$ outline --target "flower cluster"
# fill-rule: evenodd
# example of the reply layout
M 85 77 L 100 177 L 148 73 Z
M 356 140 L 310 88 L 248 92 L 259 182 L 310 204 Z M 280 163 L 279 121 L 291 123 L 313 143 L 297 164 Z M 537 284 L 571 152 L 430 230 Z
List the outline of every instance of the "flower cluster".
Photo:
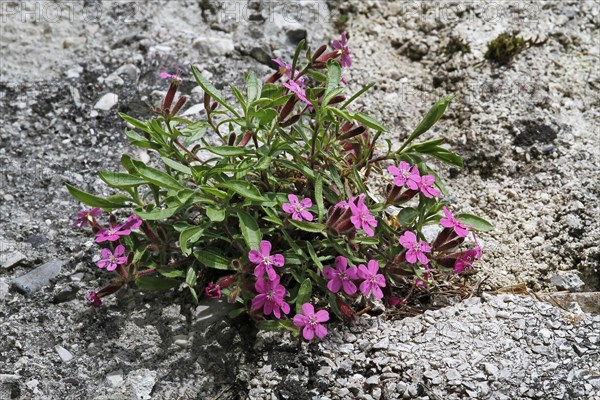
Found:
M 70 193 L 84 204 L 110 211 L 106 221 L 99 221 L 103 210 L 95 208 L 79 212 L 73 228 L 90 227 L 101 250 L 95 266 L 113 273 L 107 286 L 85 297 L 95 308 L 100 306 L 104 297 L 132 284 L 143 290 L 176 290 L 185 300 L 198 304 L 201 297 L 236 304 L 229 316 L 233 318 L 244 314 L 261 329 L 287 329 L 307 340 L 322 339 L 328 334 L 326 324 L 331 318 L 351 323 L 357 316 L 374 309 L 374 303 L 390 307 L 408 307 L 435 284 L 463 282 L 483 253 L 474 233 L 492 229 L 484 219 L 468 214 L 453 214 L 438 173 L 427 164 L 431 158 L 461 168 L 460 157 L 441 145 L 443 138 L 417 141 L 442 116 L 451 99 L 446 96 L 433 105 L 427 116 L 397 149 L 380 145 L 380 137 L 390 129 L 357 108 L 355 102 L 370 86 L 348 96 L 347 75 L 353 61 L 347 33 L 338 39 L 300 56 L 305 44 L 302 40 L 292 60 L 273 59 L 274 72 L 262 79 L 251 71 L 244 75 L 245 89 L 232 85 L 233 96 L 221 94 L 194 65 L 190 71 L 203 92 L 204 113 L 178 115 L 188 98 L 177 91 L 187 90 L 179 73 L 161 72 L 159 78 L 171 80 L 164 98 L 152 106 L 153 117 L 145 122 L 121 113 L 128 126 L 126 133 L 132 144 L 154 154 L 151 164 L 123 154 L 119 171 L 101 171 L 101 180 L 119 192 L 104 199 L 66 184 Z M 386 172 L 392 175 L 383 197 L 370 185 L 372 173 Z M 433 241 L 426 241 L 424 226 L 438 224 L 442 229 Z M 126 221 L 118 218 L 114 210 L 134 209 Z M 453 274 L 463 274 L 461 279 L 451 279 Z

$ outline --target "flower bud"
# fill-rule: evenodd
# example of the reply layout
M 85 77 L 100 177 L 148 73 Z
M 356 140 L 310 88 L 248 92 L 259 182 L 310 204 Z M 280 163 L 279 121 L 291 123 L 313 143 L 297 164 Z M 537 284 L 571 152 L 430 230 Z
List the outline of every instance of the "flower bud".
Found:
M 288 119 L 288 120 L 281 123 L 280 126 L 283 128 L 288 127 L 292 125 L 300 120 L 301 116 L 300 114 L 296 114 Z
M 224 289 L 229 288 L 237 278 L 237 274 L 233 274 L 221 278 L 217 281 L 217 285 Z
M 242 139 L 239 144 L 238 147 L 245 147 L 249 141 L 252 136 L 252 133 L 249 131 L 247 131 L 242 138 Z
M 341 95 L 340 95 L 333 97 L 329 102 L 329 104 L 337 104 L 342 102 L 346 100 L 346 97 Z
M 228 139 L 228 144 L 229 146 L 233 146 L 235 144 L 236 134 L 235 132 L 231 132 Z
M 312 57 L 311 61 L 314 62 L 327 50 L 327 45 L 322 45 L 316 50 Z
M 346 140 L 352 138 L 365 132 L 366 128 L 363 126 L 359 126 L 355 128 L 350 130 L 338 137 L 338 139 L 342 140 Z
M 393 185 L 388 185 L 388 194 L 386 200 L 386 204 L 401 204 L 406 202 L 413 198 L 413 197 L 419 193 L 419 191 Z
M 162 103 L 162 111 L 168 114 L 172 104 L 179 85 L 179 81 L 177 80 L 173 80 Z
M 204 103 L 204 107 L 207 112 L 210 110 L 210 103 L 211 97 L 209 93 L 205 92 L 204 95 L 203 99 Z
M 296 96 L 292 96 L 283 107 L 279 115 L 278 119 L 279 123 L 286 119 L 293 109 L 295 104 L 296 104 L 297 100 Z
M 336 303 L 341 313 L 345 323 L 350 325 L 354 325 L 355 317 L 356 317 L 355 313 L 351 307 L 339 296 L 336 296 Z
M 181 96 L 178 100 L 176 104 L 171 113 L 171 115 L 175 116 L 179 111 L 183 105 L 184 105 L 187 100 L 187 97 L 185 96 Z

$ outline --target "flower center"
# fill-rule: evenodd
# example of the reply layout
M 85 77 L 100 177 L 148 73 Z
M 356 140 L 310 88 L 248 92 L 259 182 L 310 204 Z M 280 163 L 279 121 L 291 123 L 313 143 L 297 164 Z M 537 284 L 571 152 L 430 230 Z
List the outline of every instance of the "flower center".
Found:
M 312 326 L 316 326 L 317 324 L 316 318 L 313 314 L 312 316 L 309 316 L 309 324 Z
M 347 273 L 342 272 L 338 272 L 338 276 L 340 280 L 347 280 L 348 278 L 346 274 Z
M 266 294 L 267 299 L 271 301 L 273 300 L 274 295 L 273 290 L 268 290 Z
M 265 258 L 264 256 L 263 262 L 264 264 L 269 265 L 271 264 L 271 258 L 270 256 L 266 256 Z

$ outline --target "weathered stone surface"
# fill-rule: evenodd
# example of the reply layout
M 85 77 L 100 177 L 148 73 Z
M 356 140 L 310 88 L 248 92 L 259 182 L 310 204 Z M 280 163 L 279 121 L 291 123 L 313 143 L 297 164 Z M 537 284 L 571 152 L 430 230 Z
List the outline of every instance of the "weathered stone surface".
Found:
M 48 285 L 52 279 L 56 277 L 60 273 L 63 263 L 63 261 L 57 259 L 48 262 L 21 276 L 13 280 L 12 283 L 15 288 L 25 294 L 31 294 Z

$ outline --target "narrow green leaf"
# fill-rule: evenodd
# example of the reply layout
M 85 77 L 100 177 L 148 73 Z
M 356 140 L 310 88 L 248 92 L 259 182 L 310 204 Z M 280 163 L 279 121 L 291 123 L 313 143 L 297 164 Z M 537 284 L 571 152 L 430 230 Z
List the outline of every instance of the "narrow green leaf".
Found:
M 148 220 L 163 220 L 169 218 L 178 212 L 178 208 L 167 208 L 165 209 L 154 209 L 150 211 L 138 210 L 135 211 L 136 214 L 143 219 Z
M 434 104 L 409 137 L 405 143 L 409 143 L 410 142 L 424 133 L 430 129 L 441 117 L 444 113 L 448 105 L 452 99 L 452 96 L 444 96 Z
M 175 170 L 183 173 L 187 175 L 192 175 L 192 171 L 190 167 L 187 166 L 173 160 L 166 157 L 161 157 L 161 158 L 165 164 L 167 166 Z
M 248 155 L 246 154 L 253 153 L 242 147 L 232 146 L 213 146 L 209 147 L 202 148 L 210 152 L 224 157 L 239 156 Z
M 309 302 L 312 295 L 312 284 L 310 279 L 306 278 L 302 283 L 298 292 L 296 300 L 296 314 L 302 313 L 302 305 Z
M 138 120 L 123 113 L 118 113 L 121 118 L 128 123 L 133 126 L 147 133 L 150 133 L 150 129 L 148 126 L 148 124 L 142 121 Z
M 247 97 L 247 103 L 251 103 L 259 98 L 262 91 L 262 82 L 257 78 L 256 74 L 252 71 L 248 72 L 245 78 L 246 79 Z
M 179 242 L 182 253 L 187 256 L 191 253 L 191 250 L 186 246 L 189 241 L 193 242 L 197 242 L 204 232 L 204 227 L 198 226 L 192 227 L 187 229 L 180 233 Z
M 315 182 L 315 198 L 317 206 L 318 216 L 318 222 L 322 222 L 325 214 L 325 210 L 323 194 L 323 179 L 321 175 L 317 175 L 317 178 Z
M 195 79 L 199 86 L 215 100 L 226 108 L 231 112 L 238 118 L 241 116 L 222 98 L 221 94 L 207 79 L 203 77 L 198 69 L 194 66 L 192 66 L 192 72 Z
M 305 45 L 305 39 L 302 39 L 297 45 L 294 56 L 293 55 L 292 66 L 292 75 L 294 75 L 298 67 L 298 61 L 300 53 L 304 47 Z
M 491 230 L 494 228 L 492 224 L 483 218 L 471 214 L 465 213 L 460 213 L 457 217 L 460 221 L 466 225 L 470 226 L 474 229 L 481 232 L 486 232 Z
M 229 181 L 217 183 L 217 185 L 223 187 L 236 193 L 250 200 L 265 202 L 269 200 L 262 196 L 259 190 L 252 184 L 246 181 L 238 181 L 233 180 Z
M 380 122 L 373 118 L 365 114 L 358 112 L 356 112 L 352 115 L 354 115 L 355 119 L 362 123 L 363 124 L 368 127 L 376 130 L 385 132 L 389 131 L 389 129 L 380 123 Z
M 184 275 L 184 271 L 175 269 L 166 268 L 162 268 L 157 271 L 162 275 L 169 278 L 174 278 L 183 277 Z
M 342 105 L 341 109 L 344 109 L 355 100 L 368 90 L 376 84 L 374 83 L 369 83 L 362 88 L 356 93 L 352 96 Z
M 257 222 L 253 216 L 244 210 L 238 209 L 237 213 L 239 220 L 239 227 L 243 237 L 249 249 L 258 249 L 262 238 L 262 234 L 259 227 Z
M 289 220 L 290 224 L 294 226 L 299 229 L 307 232 L 318 233 L 324 232 L 325 228 L 325 224 L 316 223 L 301 221 Z
M 139 174 L 145 178 L 149 182 L 154 184 L 158 186 L 176 190 L 185 189 L 185 187 L 180 183 L 168 174 L 164 172 L 146 165 L 142 162 L 133 160 L 133 163 Z
M 217 269 L 222 270 L 229 270 L 234 269 L 230 261 L 211 250 L 206 249 L 204 250 L 195 251 L 194 255 L 199 262 L 205 266 L 209 268 Z
M 323 265 L 319 259 L 316 253 L 314 248 L 310 242 L 306 241 L 306 246 L 310 256 L 312 260 L 317 266 L 322 272 L 324 267 Z
M 138 177 L 130 174 L 124 173 L 115 172 L 107 171 L 98 171 L 99 176 L 104 182 L 113 187 L 120 188 L 127 188 L 137 186 L 148 183 L 143 179 Z
M 145 291 L 165 291 L 180 285 L 180 281 L 178 280 L 168 278 L 164 278 L 153 276 L 143 276 L 136 278 L 136 285 L 141 289 Z
M 116 203 L 100 197 L 91 194 L 78 189 L 69 184 L 65 183 L 66 186 L 70 194 L 76 199 L 82 203 L 88 206 L 93 207 L 97 207 L 105 209 L 110 209 L 130 207 L 129 205 L 120 203 Z
M 190 266 L 187 271 L 186 277 L 185 281 L 188 286 L 192 288 L 196 285 L 197 277 L 196 269 L 192 266 Z

